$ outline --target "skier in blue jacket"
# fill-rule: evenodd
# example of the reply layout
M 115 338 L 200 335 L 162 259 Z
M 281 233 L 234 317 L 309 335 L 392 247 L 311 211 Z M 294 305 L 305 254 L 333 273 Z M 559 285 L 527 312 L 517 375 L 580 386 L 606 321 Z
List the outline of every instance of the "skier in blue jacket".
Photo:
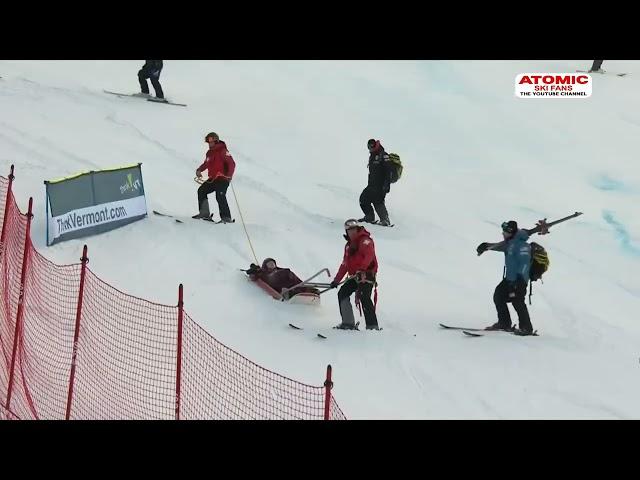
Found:
M 505 255 L 505 270 L 503 279 L 496 287 L 493 298 L 497 310 L 498 322 L 485 329 L 488 330 L 501 330 L 512 331 L 520 335 L 531 335 L 533 330 L 525 300 L 531 262 L 531 248 L 527 241 L 532 233 L 538 232 L 542 234 L 549 233 L 545 221 L 539 221 L 538 226 L 531 230 L 519 229 L 516 221 L 511 220 L 502 224 L 503 241 L 495 244 L 483 242 L 476 248 L 479 256 L 487 250 L 502 251 Z M 518 315 L 519 329 L 513 329 L 507 303 L 512 304 Z

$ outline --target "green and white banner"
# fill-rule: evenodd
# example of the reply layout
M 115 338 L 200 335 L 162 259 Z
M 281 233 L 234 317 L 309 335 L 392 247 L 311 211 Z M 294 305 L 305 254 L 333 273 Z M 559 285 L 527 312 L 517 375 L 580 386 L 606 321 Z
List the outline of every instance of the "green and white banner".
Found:
M 47 246 L 62 241 L 97 234 L 115 229 L 143 218 L 147 215 L 146 202 L 140 164 L 107 170 L 86 172 L 72 177 L 51 181 L 45 181 L 47 200 Z

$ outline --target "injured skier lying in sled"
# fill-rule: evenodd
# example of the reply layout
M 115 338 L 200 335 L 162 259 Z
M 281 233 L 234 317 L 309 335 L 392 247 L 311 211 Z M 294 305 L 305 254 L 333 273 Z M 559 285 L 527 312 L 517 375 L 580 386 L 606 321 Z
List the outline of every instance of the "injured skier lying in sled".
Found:
M 271 258 L 267 258 L 263 262 L 261 267 L 252 263 L 246 272 L 250 279 L 258 283 L 275 298 L 281 300 L 288 300 L 294 297 L 309 297 L 313 299 L 319 299 L 319 290 L 314 287 L 303 285 L 303 281 L 294 273 L 290 269 L 277 266 L 276 261 Z

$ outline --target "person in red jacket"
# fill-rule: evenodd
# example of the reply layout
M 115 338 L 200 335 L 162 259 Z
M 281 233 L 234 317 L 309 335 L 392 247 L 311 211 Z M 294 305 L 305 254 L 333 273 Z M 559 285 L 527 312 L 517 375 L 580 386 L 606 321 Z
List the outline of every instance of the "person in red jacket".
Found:
M 344 237 L 347 241 L 344 250 L 343 260 L 334 279 L 330 284 L 332 288 L 336 288 L 346 273 L 353 277 L 345 282 L 338 292 L 338 300 L 342 323 L 335 328 L 346 329 L 356 329 L 356 326 L 350 296 L 355 292 L 362 306 L 367 330 L 372 329 L 379 330 L 377 318 L 371 296 L 375 284 L 378 267 L 374 243 L 369 232 L 354 219 L 348 219 L 344 225 L 346 233 Z
M 206 169 L 208 172 L 208 178 L 198 189 L 197 193 L 198 199 L 199 213 L 191 217 L 197 219 L 211 219 L 211 214 L 209 209 L 208 194 L 215 192 L 222 222 L 226 223 L 233 222 L 226 197 L 227 190 L 235 170 L 235 163 L 224 142 L 220 140 L 218 134 L 211 132 L 205 136 L 205 142 L 209 144 L 209 149 L 206 155 L 205 161 L 196 169 L 196 177 L 202 178 L 201 172 Z

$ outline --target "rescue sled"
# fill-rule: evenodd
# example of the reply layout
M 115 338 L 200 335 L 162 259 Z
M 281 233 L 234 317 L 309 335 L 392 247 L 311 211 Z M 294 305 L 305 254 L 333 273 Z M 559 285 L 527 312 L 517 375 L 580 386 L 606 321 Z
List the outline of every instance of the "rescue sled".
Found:
M 274 299 L 279 301 L 296 304 L 316 305 L 320 303 L 320 294 L 329 289 L 329 284 L 324 283 L 310 282 L 315 278 L 322 273 L 326 272 L 329 277 L 330 275 L 329 269 L 324 268 L 308 279 L 292 287 L 283 289 L 281 294 L 261 279 L 248 274 L 247 278 L 261 288 Z M 295 293 L 294 290 L 301 287 L 319 288 L 323 287 L 325 289 L 317 292 L 301 292 Z

